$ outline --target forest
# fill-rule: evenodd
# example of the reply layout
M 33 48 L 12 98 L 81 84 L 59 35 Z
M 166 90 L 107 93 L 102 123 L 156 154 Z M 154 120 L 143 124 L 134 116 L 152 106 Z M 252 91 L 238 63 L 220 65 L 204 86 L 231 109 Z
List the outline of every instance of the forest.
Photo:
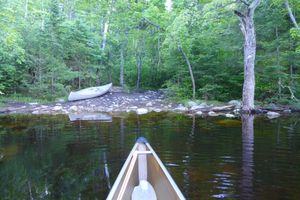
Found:
M 250 2 L 246 0 L 93 0 L 7 0 L 0 3 L 0 96 L 21 95 L 35 98 L 52 100 L 58 97 L 64 97 L 72 90 L 109 83 L 131 90 L 164 89 L 171 96 L 181 99 L 193 98 L 208 100 L 228 101 L 234 99 L 241 99 L 244 79 L 244 39 L 239 12 L 250 6 Z M 255 11 L 254 16 L 256 39 L 255 80 L 255 101 L 260 102 L 287 104 L 298 104 L 300 96 L 300 31 L 299 27 L 300 15 L 300 0 L 262 0 Z

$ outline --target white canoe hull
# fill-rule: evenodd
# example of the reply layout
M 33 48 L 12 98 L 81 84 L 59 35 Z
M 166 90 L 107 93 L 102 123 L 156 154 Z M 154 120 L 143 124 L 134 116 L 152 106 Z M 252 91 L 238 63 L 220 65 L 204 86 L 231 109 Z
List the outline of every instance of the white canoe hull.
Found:
M 97 97 L 102 95 L 106 93 L 111 89 L 112 85 L 112 83 L 97 87 L 92 87 L 84 89 L 79 91 L 73 92 L 70 93 L 68 97 L 68 101 L 71 101 L 82 100 Z

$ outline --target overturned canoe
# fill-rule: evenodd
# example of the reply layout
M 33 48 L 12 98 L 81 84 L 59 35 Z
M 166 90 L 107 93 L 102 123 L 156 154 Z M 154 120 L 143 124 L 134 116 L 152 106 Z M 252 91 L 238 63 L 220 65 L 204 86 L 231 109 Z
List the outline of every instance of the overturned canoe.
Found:
M 112 83 L 97 87 L 92 87 L 81 90 L 75 92 L 71 92 L 68 97 L 69 102 L 70 101 L 73 101 L 87 99 L 97 97 L 102 95 L 106 93 L 111 89 L 112 85 Z
M 120 172 L 106 200 L 120 200 L 141 199 L 145 199 L 181 200 L 185 199 L 181 192 L 174 181 L 161 161 L 148 142 L 143 138 L 139 138 L 131 151 Z

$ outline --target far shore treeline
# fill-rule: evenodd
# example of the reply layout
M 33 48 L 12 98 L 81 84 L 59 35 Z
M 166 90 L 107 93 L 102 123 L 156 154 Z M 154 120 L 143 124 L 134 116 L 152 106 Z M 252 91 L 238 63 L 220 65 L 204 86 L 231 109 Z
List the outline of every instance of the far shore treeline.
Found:
M 129 89 L 156 89 L 165 88 L 168 93 L 178 99 L 194 98 L 208 100 L 228 101 L 234 99 L 241 99 L 244 79 L 244 44 L 245 34 L 243 24 L 254 0 L 180 0 L 166 1 L 172 3 L 166 7 L 164 0 L 76 0 L 5 0 L 0 2 L 0 97 L 16 94 L 35 98 L 52 100 L 58 97 L 64 97 L 72 90 L 109 83 Z M 300 0 L 258 0 L 259 4 L 253 12 L 256 38 L 255 77 L 255 100 L 284 104 L 297 104 L 300 97 L 300 30 L 299 26 L 300 16 Z

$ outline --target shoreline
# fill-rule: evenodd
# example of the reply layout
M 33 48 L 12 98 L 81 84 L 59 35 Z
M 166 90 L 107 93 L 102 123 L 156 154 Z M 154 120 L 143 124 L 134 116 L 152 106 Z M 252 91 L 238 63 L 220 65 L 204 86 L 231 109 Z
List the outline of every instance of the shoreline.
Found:
M 169 102 L 164 94 L 159 91 L 154 91 L 136 92 L 128 93 L 120 91 L 116 92 L 110 92 L 102 96 L 95 98 L 78 101 L 68 102 L 60 102 L 43 104 L 35 103 L 36 102 L 30 103 L 10 102 L 5 106 L 0 108 L 0 114 L 47 114 L 51 115 L 62 114 L 73 114 L 96 113 L 110 113 L 135 112 L 139 115 L 145 114 L 151 112 L 175 112 L 189 115 L 210 116 L 224 116 L 230 118 L 240 117 L 241 113 L 240 110 L 241 104 L 239 101 L 235 100 L 219 105 L 208 104 L 204 102 L 200 103 L 196 103 L 195 101 L 190 101 L 185 105 L 179 103 Z M 265 114 L 269 118 L 275 118 L 281 115 L 288 115 L 294 113 L 299 113 L 300 109 L 296 109 L 286 106 L 280 106 L 272 104 L 271 106 L 265 107 L 257 107 L 252 114 Z

